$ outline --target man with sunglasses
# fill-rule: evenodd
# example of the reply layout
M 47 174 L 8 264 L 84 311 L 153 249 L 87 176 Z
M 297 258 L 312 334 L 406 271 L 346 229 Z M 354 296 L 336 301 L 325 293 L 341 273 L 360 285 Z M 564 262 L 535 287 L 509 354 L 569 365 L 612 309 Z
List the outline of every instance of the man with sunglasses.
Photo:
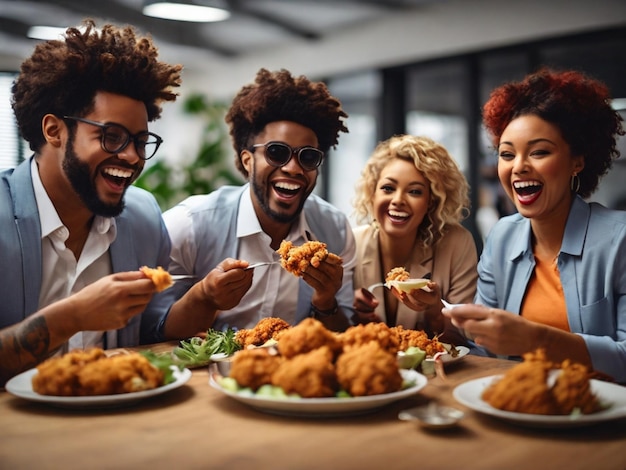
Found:
M 162 102 L 177 99 L 171 88 L 179 85 L 181 67 L 158 62 L 156 49 L 149 38 L 136 36 L 132 28 L 119 29 L 109 24 L 98 31 L 92 21 L 86 21 L 83 28 L 68 28 L 64 39 L 40 43 L 22 66 L 21 72 L 14 83 L 12 104 L 20 131 L 35 155 L 13 169 L 0 172 L 0 268 L 3 273 L 0 285 L 0 383 L 54 355 L 73 349 L 96 347 L 108 348 L 137 346 L 140 342 L 141 313 L 158 307 L 150 302 L 156 290 L 154 284 L 139 271 L 140 266 L 168 266 L 170 241 L 157 204 L 152 195 L 131 185 L 162 142 L 160 137 L 148 131 L 148 122 L 160 118 Z
M 340 331 L 346 328 L 352 315 L 353 292 L 352 279 L 355 260 L 355 243 L 348 220 L 339 210 L 312 193 L 315 187 L 320 167 L 329 149 L 337 144 L 339 132 L 348 132 L 343 121 L 347 116 L 338 100 L 330 95 L 324 83 L 311 82 L 305 76 L 294 77 L 286 70 L 273 72 L 261 68 L 254 83 L 243 87 L 235 98 L 226 117 L 236 155 L 235 164 L 248 181 L 242 187 L 226 186 L 208 195 L 192 196 L 163 215 L 173 243 L 170 268 L 174 274 L 195 274 L 196 280 L 187 283 L 179 282 L 165 293 L 173 304 L 168 315 L 156 321 L 155 339 L 171 339 L 191 336 L 208 329 L 252 328 L 264 317 L 279 317 L 294 325 L 308 317 L 315 317 L 330 329 Z M 318 267 L 309 266 L 299 279 L 282 268 L 276 251 L 284 239 L 298 246 L 313 239 L 325 242 L 329 251 L 341 256 L 343 264 L 326 260 Z M 249 263 L 274 262 L 249 270 L 245 269 Z

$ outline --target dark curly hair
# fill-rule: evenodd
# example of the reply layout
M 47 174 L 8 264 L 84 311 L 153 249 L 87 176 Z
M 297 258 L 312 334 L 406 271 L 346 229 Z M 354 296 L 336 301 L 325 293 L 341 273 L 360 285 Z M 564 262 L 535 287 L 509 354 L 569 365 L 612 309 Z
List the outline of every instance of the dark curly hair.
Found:
M 137 37 L 131 25 L 121 28 L 108 24 L 97 30 L 93 19 L 83 21 L 84 30 L 73 27 L 67 29 L 64 40 L 52 40 L 39 43 L 30 57 L 23 62 L 20 73 L 12 87 L 12 105 L 21 134 L 33 151 L 37 152 L 45 142 L 41 129 L 42 117 L 47 114 L 85 116 L 92 109 L 96 92 L 104 91 L 122 95 L 141 101 L 145 104 L 149 122 L 158 119 L 161 113 L 160 102 L 165 101 L 174 101 L 177 96 L 170 88 L 180 86 L 182 66 L 166 64 L 157 60 L 158 52 L 150 37 Z
M 304 76 L 294 77 L 286 70 L 271 72 L 263 68 L 258 72 L 254 83 L 243 87 L 235 97 L 225 119 L 230 127 L 230 133 L 236 154 L 235 163 L 240 172 L 247 178 L 248 174 L 241 162 L 240 156 L 243 150 L 248 149 L 257 135 L 270 123 L 283 120 L 295 122 L 313 130 L 318 139 L 320 149 L 325 153 L 337 144 L 339 132 L 349 132 L 343 121 L 347 117 L 339 100 L 332 96 L 323 82 L 312 82 Z
M 621 156 L 617 146 L 617 135 L 625 135 L 620 114 L 611 107 L 608 86 L 578 71 L 564 71 L 560 72 L 543 68 L 519 82 L 508 83 L 494 90 L 483 108 L 483 124 L 492 137 L 493 144 L 497 148 L 502 132 L 512 120 L 523 115 L 535 115 L 557 126 L 573 155 L 582 155 L 584 159 L 584 169 L 579 173 L 580 183 L 577 193 L 584 198 L 590 196 L 597 188 L 600 178 L 608 172 L 615 158 Z

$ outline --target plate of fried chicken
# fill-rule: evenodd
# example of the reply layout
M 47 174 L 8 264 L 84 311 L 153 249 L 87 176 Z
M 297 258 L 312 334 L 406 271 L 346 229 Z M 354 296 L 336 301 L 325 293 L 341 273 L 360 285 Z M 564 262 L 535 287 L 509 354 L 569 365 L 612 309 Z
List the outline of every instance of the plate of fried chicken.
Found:
M 296 325 L 283 327 L 278 332 L 274 327 L 271 339 L 266 334 L 258 335 L 259 328 L 237 334 L 244 347 L 233 354 L 227 363 L 217 362 L 210 367 L 210 385 L 226 395 L 259 410 L 276 414 L 321 417 L 366 413 L 416 393 L 427 384 L 427 377 L 414 370 L 405 370 L 398 367 L 396 355 L 404 342 L 406 332 L 399 332 L 382 323 L 373 323 L 352 327 L 341 333 L 329 332 L 319 320 L 308 318 Z M 262 322 L 262 332 L 266 332 L 269 325 L 281 324 L 276 320 L 267 319 Z M 270 339 L 275 341 L 271 347 L 260 347 Z

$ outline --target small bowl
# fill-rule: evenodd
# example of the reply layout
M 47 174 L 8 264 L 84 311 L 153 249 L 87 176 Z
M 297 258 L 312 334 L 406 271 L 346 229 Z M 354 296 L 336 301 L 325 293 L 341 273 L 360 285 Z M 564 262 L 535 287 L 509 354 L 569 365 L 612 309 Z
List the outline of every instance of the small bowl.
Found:
M 458 409 L 451 407 L 438 405 L 434 403 L 430 403 L 429 405 L 412 408 L 400 412 L 398 416 L 400 420 L 410 421 L 417 420 L 422 427 L 433 429 L 447 429 L 457 426 L 459 422 L 464 416 L 464 412 Z
M 397 351 L 397 364 L 400 369 L 414 369 L 418 367 L 424 360 L 426 356 L 425 352 L 421 350 L 416 351 L 411 353 L 407 353 L 406 351 Z

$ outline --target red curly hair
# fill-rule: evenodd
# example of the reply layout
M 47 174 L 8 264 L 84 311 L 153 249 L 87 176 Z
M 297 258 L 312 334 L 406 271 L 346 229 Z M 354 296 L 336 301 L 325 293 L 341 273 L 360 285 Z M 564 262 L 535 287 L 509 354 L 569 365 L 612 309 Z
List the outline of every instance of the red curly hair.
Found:
M 617 146 L 617 135 L 624 135 L 621 115 L 610 106 L 610 92 L 605 84 L 578 71 L 564 71 L 560 72 L 543 68 L 535 73 L 529 75 L 521 81 L 508 83 L 495 89 L 483 108 L 483 124 L 491 136 L 493 145 L 497 148 L 503 131 L 513 119 L 525 115 L 535 115 L 557 127 L 568 144 L 573 155 L 583 155 L 585 164 L 584 169 L 579 173 L 580 185 L 577 193 L 585 198 L 591 195 L 597 187 L 601 177 L 608 172 L 615 158 L 621 156 Z
M 160 103 L 164 101 L 174 101 L 177 96 L 170 88 L 180 86 L 182 66 L 166 64 L 157 60 L 158 51 L 149 37 L 137 37 L 131 25 L 121 29 L 109 24 L 104 26 L 98 31 L 93 20 L 84 20 L 84 31 L 73 27 L 67 29 L 64 40 L 53 40 L 39 43 L 31 56 L 22 63 L 21 71 L 12 87 L 12 105 L 21 134 L 33 151 L 37 152 L 45 142 L 41 129 L 42 117 L 47 114 L 84 116 L 94 107 L 94 97 L 99 90 L 126 96 L 145 103 L 149 122 L 158 119 L 161 113 Z
M 240 156 L 243 150 L 248 149 L 256 136 L 262 131 L 268 123 L 279 121 L 292 121 L 311 129 L 317 136 L 320 150 L 325 153 L 337 144 L 339 132 L 349 132 L 343 121 L 348 116 L 344 111 L 339 100 L 330 94 L 325 84 L 321 82 L 312 82 L 304 76 L 293 77 L 289 71 L 283 69 L 274 73 L 262 68 L 258 72 L 254 83 L 243 87 L 235 97 L 225 119 L 230 127 L 230 133 L 236 154 L 235 163 L 239 171 L 247 178 L 248 174 L 242 164 Z

